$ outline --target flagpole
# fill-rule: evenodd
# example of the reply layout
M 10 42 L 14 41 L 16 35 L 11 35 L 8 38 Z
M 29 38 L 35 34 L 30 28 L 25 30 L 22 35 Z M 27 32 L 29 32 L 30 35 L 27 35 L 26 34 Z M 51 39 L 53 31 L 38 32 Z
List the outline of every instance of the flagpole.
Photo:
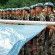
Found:
M 55 25 L 55 22 L 45 21 L 32 21 L 20 20 L 0 20 L 0 23 L 7 24 L 20 24 L 31 25 L 38 25 L 36 24 L 43 25 Z

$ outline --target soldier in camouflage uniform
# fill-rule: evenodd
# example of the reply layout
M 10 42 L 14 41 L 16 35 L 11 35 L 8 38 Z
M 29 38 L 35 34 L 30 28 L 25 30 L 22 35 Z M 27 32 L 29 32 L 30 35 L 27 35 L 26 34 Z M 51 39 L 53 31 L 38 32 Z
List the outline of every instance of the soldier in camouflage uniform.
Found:
M 20 16 L 21 11 L 19 10 L 20 9 L 16 10 L 16 15 L 18 20 L 21 20 L 21 14 Z
M 2 16 L 3 14 L 2 19 L 5 19 L 5 12 L 3 8 L 2 14 Z
M 44 6 L 43 7 L 43 3 L 39 3 L 37 4 L 36 5 L 36 14 L 35 21 L 42 21 L 43 19 L 41 16 L 42 11 Z
M 7 18 L 9 21 L 9 10 L 7 9 L 6 8 L 7 12 Z
M 8 20 L 7 19 L 7 10 L 5 8 L 3 14 L 4 12 L 4 19 Z
M 7 18 L 8 20 L 12 20 L 12 11 L 10 7 L 8 10 L 7 8 Z
M 35 9 L 35 5 L 31 5 L 33 6 L 30 6 L 30 19 L 28 20 L 33 21 L 34 21 L 35 17 L 35 12 L 36 14 Z
M 12 20 L 18 20 L 16 16 L 16 11 L 13 7 L 12 10 L 11 14 Z
M 15 9 L 13 15 L 14 19 L 17 20 L 20 18 L 18 16 L 20 15 L 18 14 L 19 10 L 17 9 Z
M 19 20 L 23 20 L 24 16 L 24 12 L 23 14 L 24 8 L 20 8 L 19 13 L 19 17 L 18 15 L 19 19 Z
M 1 9 L 1 19 L 3 19 L 3 9 Z
M 24 7 L 23 14 L 23 20 L 29 20 L 30 14 L 30 8 L 28 7 Z
M 16 7 L 15 12 L 12 13 L 14 13 L 13 17 L 14 16 L 16 20 L 23 20 L 22 15 L 22 11 L 21 10 L 23 9 L 19 8 L 17 8 Z

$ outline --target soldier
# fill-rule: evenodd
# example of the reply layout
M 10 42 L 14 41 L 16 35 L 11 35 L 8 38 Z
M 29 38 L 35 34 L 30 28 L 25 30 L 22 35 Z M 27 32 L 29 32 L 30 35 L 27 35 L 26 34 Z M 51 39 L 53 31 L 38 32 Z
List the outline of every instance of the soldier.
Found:
M 17 19 L 16 14 L 16 9 L 14 8 L 12 8 L 12 10 L 11 14 L 12 20 L 16 20 Z
M 9 12 L 9 18 L 10 20 L 14 20 L 14 18 L 12 16 L 12 9 L 10 7 Z
M 23 8 L 18 8 L 17 13 L 18 20 L 23 20 Z
M 7 19 L 9 19 L 9 11 L 7 7 L 6 11 L 7 9 Z
M 5 12 L 3 8 L 2 11 L 2 19 L 5 19 Z
M 3 9 L 1 9 L 1 19 L 3 19 Z
M 12 14 L 11 16 L 12 12 L 11 8 L 7 8 L 7 19 L 12 20 Z
M 30 6 L 30 19 L 28 20 L 33 21 L 34 21 L 35 17 L 35 13 L 36 15 L 35 10 L 35 5 L 31 5 L 33 6 Z
M 46 21 L 54 21 L 55 20 L 54 15 L 53 7 L 54 7 L 53 3 L 49 2 L 48 2 L 44 4 L 45 8 L 44 7 L 46 16 Z M 48 17 L 48 18 L 47 19 L 47 17 Z
M 4 12 L 4 19 L 8 20 L 7 19 L 7 10 L 5 8 L 3 14 Z
M 30 14 L 30 8 L 28 7 L 24 7 L 23 13 L 24 15 L 23 20 L 29 20 Z
M 12 20 L 16 20 L 17 19 L 16 14 L 16 9 L 14 8 L 12 8 L 12 10 L 11 14 Z
M 21 15 L 21 20 L 25 19 L 24 18 L 24 14 L 25 16 L 24 12 L 24 8 L 21 8 L 21 13 L 20 11 Z
M 36 16 L 35 21 L 42 21 L 43 19 L 41 15 L 42 11 L 44 6 L 43 3 L 40 3 L 36 4 Z
M 20 10 L 18 9 L 17 8 L 15 13 L 16 17 L 16 20 L 20 20 L 19 13 L 20 15 Z

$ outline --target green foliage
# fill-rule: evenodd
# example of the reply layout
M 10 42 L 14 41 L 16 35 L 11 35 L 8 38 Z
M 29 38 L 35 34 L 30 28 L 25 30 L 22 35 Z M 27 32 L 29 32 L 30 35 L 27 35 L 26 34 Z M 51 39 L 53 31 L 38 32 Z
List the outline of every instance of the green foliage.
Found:
M 10 1 L 8 0 L 0 0 L 0 4 L 2 5 L 6 4 L 6 2 Z
M 43 3 L 47 1 L 55 2 L 55 0 L 0 0 L 0 8 L 12 8 L 10 7 L 14 8 L 19 7 L 29 6 L 35 4 L 39 2 L 43 2 Z

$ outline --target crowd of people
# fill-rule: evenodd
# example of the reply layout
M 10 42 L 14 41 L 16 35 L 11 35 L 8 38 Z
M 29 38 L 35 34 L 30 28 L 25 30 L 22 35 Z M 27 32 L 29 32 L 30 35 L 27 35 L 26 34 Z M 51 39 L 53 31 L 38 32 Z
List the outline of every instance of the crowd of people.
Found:
M 55 26 L 50 26 L 48 27 L 42 31 L 39 35 L 36 36 L 31 40 L 23 46 L 20 52 L 20 55 L 55 55 L 55 33 L 54 29 L 55 31 Z M 48 21 L 52 22 L 50 21 L 55 22 L 55 17 L 54 4 L 50 2 L 46 2 L 44 5 L 41 3 L 39 3 L 30 7 L 32 8 L 27 10 L 25 9 L 23 10 L 25 15 L 24 14 L 24 18 L 22 19 L 27 20 L 34 21 L 32 20 L 37 21 Z
M 38 21 L 54 21 L 55 20 L 54 16 L 55 16 L 54 12 L 55 14 L 54 5 L 54 4 L 50 2 L 44 4 L 43 3 L 39 3 L 34 5 L 29 6 L 31 7 L 25 7 L 27 6 L 20 8 L 10 8 L 4 9 L 0 9 L 0 19 L 13 20 L 25 20 Z

